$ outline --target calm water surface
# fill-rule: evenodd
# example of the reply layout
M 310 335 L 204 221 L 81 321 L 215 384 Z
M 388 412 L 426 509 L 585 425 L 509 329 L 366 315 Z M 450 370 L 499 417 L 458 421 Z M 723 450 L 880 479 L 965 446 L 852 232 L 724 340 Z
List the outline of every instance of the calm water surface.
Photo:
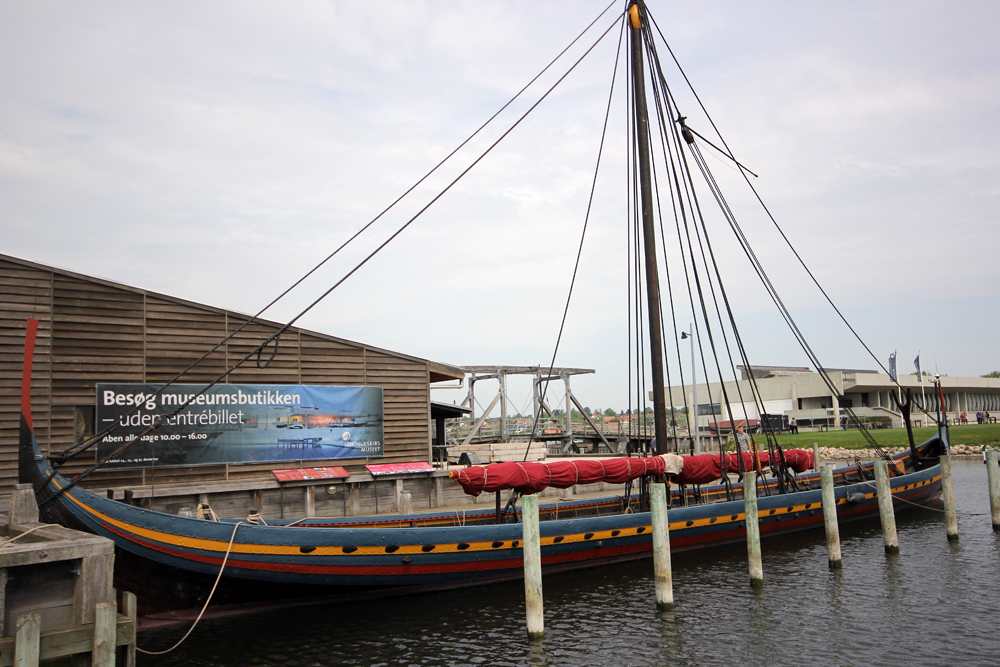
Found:
M 533 644 L 526 639 L 522 582 L 388 600 L 348 603 L 259 614 L 226 621 L 203 621 L 182 647 L 163 657 L 139 656 L 140 666 L 218 666 L 241 665 L 316 667 L 331 665 L 401 666 L 420 665 L 587 665 L 621 667 L 648 665 L 1000 665 L 1000 593 L 1000 539 L 991 530 L 985 466 L 980 463 L 955 461 L 954 471 L 961 541 L 948 543 L 941 512 L 919 509 L 896 515 L 901 554 L 885 556 L 878 520 L 842 527 L 843 572 L 829 571 L 822 530 L 764 542 L 765 589 L 750 589 L 744 547 L 673 558 L 675 612 L 659 613 L 655 610 L 651 560 L 547 577 L 545 581 L 545 640 Z M 139 647 L 158 650 L 172 645 L 187 628 L 140 633 Z

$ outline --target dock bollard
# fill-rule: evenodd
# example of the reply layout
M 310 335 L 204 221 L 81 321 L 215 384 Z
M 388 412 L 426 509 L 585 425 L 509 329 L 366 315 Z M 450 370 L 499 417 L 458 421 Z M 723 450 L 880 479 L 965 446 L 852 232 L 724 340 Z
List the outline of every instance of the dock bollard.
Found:
M 947 537 L 948 541 L 957 541 L 959 538 L 957 516 L 956 512 L 954 490 L 952 478 L 952 468 L 950 455 L 944 455 L 940 457 L 940 461 L 942 476 L 942 497 L 944 505 L 945 518 Z
M 654 557 L 654 574 L 656 605 L 659 610 L 668 610 L 673 609 L 674 605 L 673 601 L 668 512 L 666 498 L 666 485 L 662 483 L 653 483 L 650 487 L 651 510 L 652 520 L 652 534 Z
M 827 543 L 829 567 L 834 569 L 842 567 L 842 561 L 836 503 L 834 490 L 833 473 L 832 467 L 826 466 L 820 469 L 823 508 Z
M 898 553 L 899 549 L 894 514 L 893 501 L 888 476 L 888 463 L 884 459 L 876 460 L 874 466 L 875 472 L 879 510 L 886 553 Z
M 1000 532 L 1000 465 L 998 465 L 998 451 L 990 450 L 986 452 L 986 459 L 989 493 L 993 528 L 994 532 Z
M 749 471 L 744 474 L 743 485 L 745 508 L 745 519 L 750 578 L 752 587 L 757 588 L 763 587 L 763 578 L 756 490 L 756 471 Z
M 527 630 L 530 639 L 541 639 L 544 634 L 543 594 L 541 570 L 538 496 L 533 494 L 522 496 L 522 543 L 524 566 Z

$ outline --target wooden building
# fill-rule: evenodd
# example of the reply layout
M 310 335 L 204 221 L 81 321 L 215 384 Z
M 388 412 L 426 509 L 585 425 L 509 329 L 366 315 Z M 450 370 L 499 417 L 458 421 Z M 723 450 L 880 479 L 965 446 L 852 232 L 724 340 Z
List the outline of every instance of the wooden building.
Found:
M 92 433 L 96 382 L 162 383 L 170 380 L 247 321 L 249 316 L 10 257 L 0 254 L 0 502 L 5 502 L 17 482 L 18 417 L 25 324 L 28 317 L 40 320 L 35 354 L 32 393 L 34 424 L 42 451 L 51 455 L 66 451 Z M 298 328 L 292 328 L 282 335 L 272 362 L 263 369 L 252 358 L 223 380 L 228 383 L 382 386 L 384 404 L 384 456 L 370 460 L 309 461 L 306 466 L 342 465 L 351 473 L 363 473 L 363 464 L 430 461 L 433 431 L 430 384 L 465 377 L 462 369 Z M 270 468 L 295 466 L 260 463 L 163 468 L 97 471 L 83 485 L 97 489 L 151 486 L 240 490 L 278 488 Z M 214 380 L 280 328 L 278 323 L 256 320 L 178 380 L 184 383 L 206 383 Z M 68 461 L 61 471 L 71 476 L 95 463 L 92 450 Z

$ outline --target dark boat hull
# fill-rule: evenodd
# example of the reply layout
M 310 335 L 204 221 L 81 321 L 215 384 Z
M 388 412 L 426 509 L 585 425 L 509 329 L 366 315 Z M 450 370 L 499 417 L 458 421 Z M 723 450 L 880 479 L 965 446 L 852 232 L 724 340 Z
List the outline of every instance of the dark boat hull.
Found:
M 22 450 L 22 474 L 35 485 L 44 519 L 111 538 L 119 549 L 119 586 L 137 593 L 145 613 L 196 605 L 204 596 L 229 551 L 217 603 L 356 591 L 447 588 L 520 577 L 522 573 L 521 524 L 459 525 L 455 514 L 434 513 L 395 517 L 394 527 L 373 527 L 373 518 L 318 520 L 308 524 L 267 526 L 169 515 L 111 500 L 76 486 L 58 494 L 69 483 L 42 458 L 29 430 L 30 451 Z M 651 520 L 648 511 L 602 516 L 548 520 L 541 523 L 542 569 L 548 573 L 651 556 Z M 679 552 L 744 541 L 746 534 L 742 500 L 672 508 L 669 513 L 671 550 Z M 761 535 L 766 538 L 823 524 L 821 492 L 817 489 L 784 494 L 762 495 L 758 501 Z M 861 479 L 857 466 L 836 470 L 838 478 L 855 476 L 859 481 L 835 488 L 841 522 L 878 515 L 874 482 Z M 899 511 L 934 499 L 941 491 L 940 467 L 936 466 L 890 479 Z M 596 501 L 560 502 L 558 512 L 573 514 L 602 503 Z M 719 497 L 725 490 L 721 486 L 703 488 L 703 497 Z M 803 486 L 815 481 L 816 475 L 799 475 Z M 908 468 L 908 452 L 895 459 Z M 620 501 L 614 497 L 604 504 L 615 507 Z M 920 447 L 934 450 L 934 441 Z

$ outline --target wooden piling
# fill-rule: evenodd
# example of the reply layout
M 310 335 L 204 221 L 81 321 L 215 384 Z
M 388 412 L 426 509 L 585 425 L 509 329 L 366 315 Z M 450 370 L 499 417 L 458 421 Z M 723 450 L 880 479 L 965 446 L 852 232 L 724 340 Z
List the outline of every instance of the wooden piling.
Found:
M 523 551 L 527 628 L 529 639 L 541 639 L 544 634 L 543 594 L 541 570 L 538 496 L 533 494 L 522 496 L 522 547 Z
M 818 442 L 813 442 L 813 453 L 814 457 L 813 464 L 814 462 L 813 469 L 816 471 L 820 471 L 820 464 L 818 447 Z
M 945 518 L 947 538 L 950 542 L 959 540 L 957 516 L 956 512 L 954 490 L 952 476 L 952 468 L 950 455 L 941 455 L 940 461 L 942 476 L 942 497 L 944 505 Z
M 833 470 L 829 465 L 820 469 L 823 508 L 828 552 L 829 567 L 834 569 L 842 567 L 842 559 L 839 535 L 839 528 L 837 515 L 836 500 L 834 491 Z
M 894 514 L 893 502 L 888 477 L 888 466 L 887 461 L 881 459 L 876 461 L 874 466 L 875 472 L 879 510 L 886 553 L 898 553 L 899 549 Z
M 744 474 L 743 483 L 743 488 L 745 508 L 745 521 L 747 537 L 747 544 L 751 585 L 754 589 L 763 587 L 763 576 L 756 492 L 756 471 L 749 471 Z
M 987 469 L 989 494 L 992 519 L 992 524 L 994 532 L 1000 532 L 1000 465 L 998 465 L 998 452 L 991 450 L 985 452 Z
M 17 629 L 16 633 L 14 659 L 13 663 L 14 667 L 38 667 L 40 655 L 40 616 L 37 612 L 21 615 L 16 618 Z
M 315 500 L 315 486 L 306 486 L 304 489 L 304 517 L 316 517 Z
M 654 574 L 656 605 L 659 610 L 671 610 L 674 606 L 672 588 L 672 579 L 670 549 L 668 512 L 666 497 L 666 485 L 662 483 L 653 483 L 650 487 L 650 493 L 652 517 L 652 534 L 654 554 Z
M 92 656 L 92 667 L 115 667 L 115 657 L 117 622 L 117 605 L 113 602 L 105 602 L 96 604 Z
M 122 605 L 123 615 L 127 618 L 132 620 L 133 624 L 137 624 L 137 598 L 135 594 L 131 592 L 125 591 L 122 595 Z M 125 654 L 125 667 L 136 667 L 136 642 L 133 634 L 132 641 L 126 645 Z

